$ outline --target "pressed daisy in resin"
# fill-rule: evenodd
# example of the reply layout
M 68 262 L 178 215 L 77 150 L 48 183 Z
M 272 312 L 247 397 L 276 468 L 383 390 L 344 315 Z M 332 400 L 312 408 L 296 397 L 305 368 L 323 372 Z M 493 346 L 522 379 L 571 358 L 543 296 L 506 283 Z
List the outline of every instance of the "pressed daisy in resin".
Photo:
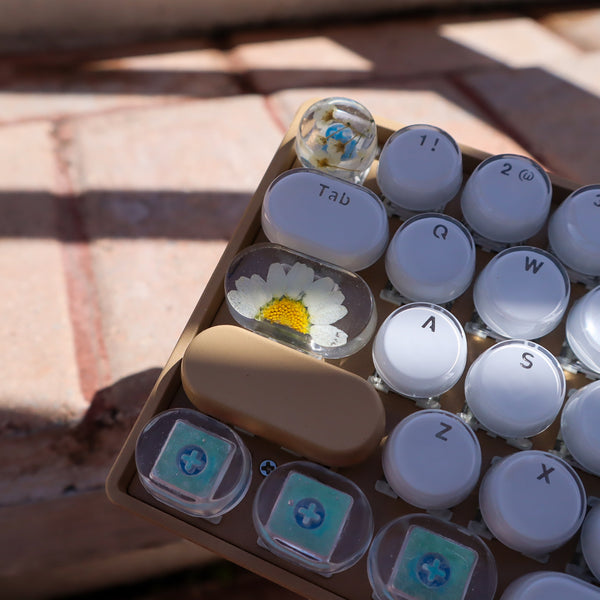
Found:
M 274 263 L 269 266 L 266 280 L 256 274 L 249 277 L 241 277 L 235 281 L 236 289 L 228 292 L 227 296 L 230 303 L 235 310 L 245 317 L 280 325 L 311 337 L 313 342 L 324 347 L 340 346 L 347 343 L 347 333 L 332 325 L 347 314 L 347 309 L 343 304 L 345 298 L 338 286 L 330 277 L 315 278 L 313 269 L 302 263 L 296 262 L 291 266 L 280 263 Z

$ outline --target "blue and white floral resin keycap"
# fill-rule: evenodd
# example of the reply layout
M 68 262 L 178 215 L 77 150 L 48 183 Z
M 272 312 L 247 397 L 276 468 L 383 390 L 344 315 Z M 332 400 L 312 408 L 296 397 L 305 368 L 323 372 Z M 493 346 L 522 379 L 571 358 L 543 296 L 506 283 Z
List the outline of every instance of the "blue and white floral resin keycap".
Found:
M 304 167 L 316 169 L 348 181 L 359 184 L 364 181 L 375 158 L 377 150 L 377 127 L 375 121 L 367 108 L 354 100 L 341 97 L 332 97 L 317 101 L 307 109 L 301 119 L 295 145 L 297 156 Z
M 511 338 L 534 339 L 540 338 L 555 329 L 561 320 L 567 308 L 570 297 L 570 281 L 562 264 L 552 255 L 538 248 L 526 246 L 518 246 L 506 249 L 493 257 L 480 273 L 475 282 L 473 293 L 475 308 L 479 316 L 492 333 L 499 337 Z
M 480 508 L 484 522 L 495 537 L 506 546 L 529 556 L 541 557 L 561 546 L 576 534 L 582 524 L 586 509 L 586 491 L 576 471 L 563 460 L 549 453 L 535 450 L 517 452 L 496 462 L 484 475 L 479 492 Z
M 396 131 L 386 142 L 381 153 L 378 166 L 377 181 L 382 194 L 391 204 L 395 211 L 405 217 L 415 213 L 443 210 L 445 206 L 458 192 L 462 183 L 462 154 L 456 142 L 448 133 L 435 126 L 415 124 Z
M 420 301 L 442 304 L 448 303 L 458 297 L 469 287 L 475 271 L 475 246 L 471 235 L 465 227 L 455 219 L 446 215 L 427 213 L 410 218 L 397 230 L 390 243 L 386 252 L 385 267 L 389 280 L 400 295 L 411 301 Z
M 577 190 L 564 200 L 550 218 L 548 225 L 548 238 L 551 249 L 562 262 L 572 271 L 587 278 L 600 277 L 600 185 L 590 185 Z
M 575 391 L 569 397 L 563 409 L 561 416 L 561 436 L 570 455 L 585 469 L 600 477 L 600 381 L 595 381 Z
M 562 406 L 566 388 L 565 376 L 558 361 L 548 350 L 533 342 L 522 340 L 510 340 L 496 344 L 481 354 L 470 366 L 465 381 L 465 400 L 470 410 L 482 426 L 489 431 L 502 437 L 512 439 L 526 438 L 536 435 L 546 429 L 556 418 Z
M 352 482 L 341 475 L 313 463 L 303 462 L 293 462 L 279 467 L 269 474 L 258 489 L 253 506 L 253 520 L 261 544 L 277 555 L 293 563 L 323 574 L 330 574 L 342 571 L 356 563 L 366 550 L 372 538 L 373 522 L 370 506 L 362 491 Z
M 383 469 L 388 484 L 402 499 L 416 507 L 431 510 L 447 509 L 456 505 L 464 500 L 474 488 L 478 480 L 481 466 L 481 449 L 477 438 L 473 430 L 454 414 L 443 410 L 420 410 L 405 418 L 395 427 L 388 437 L 383 452 Z
M 461 207 L 464 219 L 472 230 L 484 239 L 505 244 L 521 243 L 533 236 L 542 228 L 548 216 L 551 204 L 552 188 L 548 174 L 534 161 L 524 156 L 504 154 L 491 157 L 483 161 L 473 172 L 465 184 L 461 198 Z
M 387 245 L 389 233 L 388 218 L 382 202 L 373 192 L 364 187 L 353 184 L 312 169 L 293 169 L 282 174 L 273 181 L 265 194 L 262 210 L 262 228 L 270 241 L 353 271 L 362 270 L 374 263 L 383 253 Z
M 207 518 L 216 518 L 234 508 L 243 498 L 247 491 L 251 479 L 250 454 L 240 437 L 228 426 L 196 411 L 187 409 L 173 409 L 159 414 L 144 428 L 137 441 L 135 455 L 137 469 L 144 488 L 158 500 L 190 515 Z
M 539 571 L 522 576 L 510 584 L 501 596 L 500 600 L 600 600 L 600 588 L 575 577 L 561 572 Z
M 448 311 L 437 305 L 425 303 L 412 303 L 402 306 L 391 313 L 381 326 L 375 337 L 372 350 L 373 361 L 377 373 L 388 387 L 397 393 L 414 398 L 432 398 L 440 395 L 454 386 L 461 376 L 466 365 L 467 351 L 466 335 L 458 320 Z
M 572 352 L 585 368 L 592 372 L 596 377 L 600 377 L 600 285 L 587 293 L 573 304 L 568 314 L 566 324 L 566 340 Z
M 368 575 L 375 600 L 492 600 L 497 584 L 497 573 L 494 558 L 484 542 L 471 532 L 453 523 L 422 514 L 414 514 L 401 517 L 387 524 L 375 537 L 368 556 Z

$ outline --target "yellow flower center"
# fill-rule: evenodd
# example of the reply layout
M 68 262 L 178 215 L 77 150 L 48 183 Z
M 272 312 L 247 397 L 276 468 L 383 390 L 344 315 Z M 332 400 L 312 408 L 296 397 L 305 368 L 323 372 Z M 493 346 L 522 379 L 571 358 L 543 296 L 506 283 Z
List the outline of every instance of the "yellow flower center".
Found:
M 300 333 L 307 334 L 310 326 L 308 310 L 300 300 L 294 300 L 284 296 L 278 299 L 275 299 L 261 308 L 256 318 L 265 320 L 289 327 Z

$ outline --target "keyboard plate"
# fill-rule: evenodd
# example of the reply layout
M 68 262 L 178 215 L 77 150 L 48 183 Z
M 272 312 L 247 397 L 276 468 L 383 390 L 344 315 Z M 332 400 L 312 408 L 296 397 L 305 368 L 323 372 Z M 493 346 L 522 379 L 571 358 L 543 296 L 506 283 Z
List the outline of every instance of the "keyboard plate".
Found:
M 249 245 L 267 240 L 260 226 L 261 204 L 267 187 L 276 176 L 299 165 L 294 150 L 294 137 L 301 116 L 310 103 L 306 103 L 298 112 L 249 204 L 236 230 L 143 408 L 108 477 L 106 487 L 109 498 L 116 504 L 212 551 L 218 555 L 308 598 L 316 600 L 364 600 L 371 597 L 371 589 L 367 578 L 366 555 L 350 569 L 327 578 L 286 562 L 257 544 L 257 536 L 252 523 L 252 502 L 263 477 L 259 471 L 260 462 L 268 459 L 280 465 L 299 458 L 267 441 L 244 433 L 240 434 L 252 454 L 252 481 L 248 494 L 238 506 L 224 516 L 219 524 L 188 516 L 157 501 L 144 490 L 136 471 L 134 454 L 136 441 L 143 427 L 157 414 L 170 408 L 191 406 L 181 386 L 180 361 L 187 346 L 198 332 L 213 325 L 234 323 L 224 300 L 223 280 L 229 264 L 237 253 Z M 364 462 L 354 467 L 337 469 L 340 473 L 352 480 L 365 492 L 372 506 L 375 522 L 375 533 L 388 522 L 402 515 L 422 511 L 375 490 L 375 483 L 383 477 L 380 449 Z M 547 563 L 543 564 L 506 548 L 496 540 L 486 541 L 496 559 L 498 568 L 498 598 L 509 583 L 523 574 L 541 570 L 563 571 L 572 558 L 579 536 L 575 536 L 569 543 L 551 554 Z M 481 339 L 468 334 L 468 359 L 464 374 L 457 384 L 441 397 L 441 408 L 458 413 L 464 406 L 464 378 L 469 366 L 478 355 L 497 341 L 491 338 Z M 359 273 L 371 287 L 377 303 L 378 327 L 397 306 L 378 297 L 388 282 L 383 257 L 373 265 Z M 386 412 L 388 432 L 403 418 L 419 409 L 412 400 L 393 393 L 380 393 Z M 331 362 L 366 379 L 374 372 L 370 343 L 357 353 L 347 358 Z M 482 450 L 482 475 L 494 456 L 503 456 L 518 451 L 503 440 L 491 437 L 481 430 L 477 434 Z M 453 522 L 463 526 L 478 518 L 477 486 L 468 498 L 453 510 Z M 463 325 L 471 319 L 473 312 L 472 285 L 454 302 L 451 311 Z M 559 416 L 552 425 L 532 440 L 534 449 L 548 450 L 554 447 L 559 426 Z M 464 181 L 477 165 L 489 155 L 462 145 Z M 560 354 L 564 333 L 564 318 L 558 328 L 538 342 L 555 355 Z M 557 177 L 550 177 L 554 188 L 552 211 L 577 185 Z M 600 496 L 600 479 L 578 469 L 589 496 Z M 379 146 L 402 125 L 377 119 Z M 583 375 L 566 373 L 567 389 L 578 388 L 590 382 Z M 493 255 L 478 248 L 476 275 Z M 445 213 L 460 220 L 460 204 L 457 197 L 446 208 Z M 367 187 L 378 193 L 375 162 L 365 183 Z M 546 248 L 547 240 L 544 227 L 542 232 L 529 240 L 528 244 Z M 583 284 L 572 284 L 571 302 L 586 293 Z M 390 217 L 390 239 L 402 221 L 396 217 Z

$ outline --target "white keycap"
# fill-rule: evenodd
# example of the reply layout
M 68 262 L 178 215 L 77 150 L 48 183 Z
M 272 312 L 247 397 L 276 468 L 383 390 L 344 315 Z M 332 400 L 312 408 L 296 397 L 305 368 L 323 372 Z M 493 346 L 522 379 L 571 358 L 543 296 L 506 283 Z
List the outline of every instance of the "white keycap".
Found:
M 566 338 L 571 349 L 578 359 L 588 368 L 596 373 L 600 373 L 600 285 L 586 294 L 573 305 L 568 315 L 566 325 Z
M 534 235 L 542 228 L 549 213 L 552 193 L 551 183 L 547 174 L 534 160 L 518 155 L 504 154 L 491 157 L 481 163 L 473 172 L 465 184 L 461 198 L 461 205 L 463 216 L 472 229 L 486 239 L 506 243 L 520 243 Z
M 262 226 L 268 240 L 353 271 L 361 270 L 373 264 L 383 253 L 387 244 L 389 232 L 387 213 L 380 199 L 368 189 L 312 169 L 293 169 L 282 174 L 273 181 L 265 194 L 262 210 Z
M 524 340 L 511 340 L 498 343 L 484 352 L 473 362 L 468 371 L 465 382 L 465 400 L 478 421 L 489 431 L 505 438 L 520 438 L 534 436 L 548 427 L 558 415 L 564 399 L 565 391 L 565 376 L 556 358 L 540 345 Z
M 600 588 L 575 577 L 560 572 L 538 571 L 523 576 L 512 582 L 505 590 L 500 600 L 600 600 Z
M 452 507 L 461 502 L 468 496 L 478 481 L 481 465 L 481 452 L 478 440 L 472 429 L 455 415 L 443 410 L 421 410 L 402 420 L 394 429 L 387 439 L 383 454 L 383 468 L 388 484 L 405 501 L 419 508 L 428 509 L 444 509 Z
M 600 380 L 585 386 L 570 396 L 563 410 L 561 417 L 561 436 L 569 452 L 580 465 L 596 475 L 600 476 Z
M 473 298 L 476 310 L 483 322 L 496 334 L 508 338 L 536 339 L 545 335 L 551 331 L 558 325 L 566 310 L 570 296 L 570 283 L 564 268 L 554 256 L 538 248 L 523 246 L 517 246 L 503 251 L 493 257 L 476 279 L 473 294 Z
M 581 549 L 587 565 L 598 581 L 600 581 L 600 504 L 596 504 L 588 513 L 584 521 L 582 528 L 580 542 L 581 540 Z
M 410 300 L 444 304 L 460 296 L 470 285 L 475 269 L 475 246 L 471 235 L 461 223 L 449 216 L 428 213 L 410 218 L 397 230 L 388 247 L 385 262 L 386 271 L 391 283 L 399 293 Z
M 396 132 L 388 139 L 381 152 L 378 168 L 377 181 L 380 189 L 385 197 L 396 207 L 404 211 L 421 212 L 440 210 L 456 195 L 462 182 L 462 157 L 459 147 L 451 136 L 439 128 L 429 125 L 411 125 Z
M 466 364 L 467 350 L 466 337 L 463 329 L 458 321 L 450 312 L 436 305 L 424 303 L 412 303 L 399 308 L 390 315 L 381 326 L 373 344 L 373 359 L 376 370 L 383 380 L 392 390 L 409 397 L 422 398 L 435 397 L 450 389 L 462 375 Z
M 593 276 L 600 276 L 600 185 L 590 185 L 577 190 L 561 203 L 550 219 L 548 226 L 548 236 L 551 249 L 565 265 L 577 272 Z
M 508 547 L 530 556 L 542 556 L 566 543 L 578 530 L 585 516 L 586 504 L 585 490 L 576 472 L 563 460 L 546 452 L 531 450 L 517 452 L 498 461 L 485 474 L 480 487 L 479 498 L 481 513 L 488 528 L 497 539 Z

